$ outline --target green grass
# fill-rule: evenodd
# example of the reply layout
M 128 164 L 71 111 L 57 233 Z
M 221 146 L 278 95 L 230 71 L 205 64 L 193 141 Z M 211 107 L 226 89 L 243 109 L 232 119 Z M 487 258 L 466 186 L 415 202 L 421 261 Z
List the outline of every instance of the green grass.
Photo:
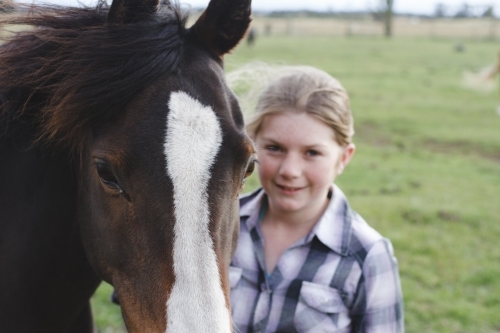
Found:
M 498 102 L 497 90 L 487 95 L 462 88 L 462 71 L 476 70 L 495 61 L 499 44 L 485 41 L 468 41 L 464 53 L 454 53 L 452 40 L 362 38 L 260 37 L 253 49 L 242 44 L 227 60 L 228 71 L 253 60 L 284 64 L 308 64 L 324 69 L 339 79 L 350 93 L 355 121 L 357 154 L 338 182 L 348 196 L 351 204 L 373 227 L 392 240 L 399 262 L 405 301 L 406 331 L 410 333 L 432 332 L 447 333 L 473 332 L 478 333 L 500 332 L 500 246 L 496 245 L 500 237 L 500 117 L 494 112 Z M 110 286 L 101 286 L 93 300 L 94 311 L 100 331 L 122 327 L 118 308 L 108 301 Z M 258 185 L 254 177 L 249 182 L 248 191 Z

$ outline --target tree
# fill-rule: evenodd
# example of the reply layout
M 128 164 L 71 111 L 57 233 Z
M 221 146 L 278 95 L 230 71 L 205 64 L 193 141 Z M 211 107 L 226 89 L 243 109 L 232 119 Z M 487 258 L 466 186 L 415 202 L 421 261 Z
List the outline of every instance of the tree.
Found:
M 481 17 L 488 18 L 493 18 L 494 16 L 494 7 L 492 6 L 488 6 L 486 10 L 485 10 L 481 16 Z
M 12 0 L 0 0 L 0 13 L 5 13 L 12 12 L 14 9 L 14 4 Z
M 438 18 L 441 18 L 445 16 L 446 9 L 444 4 L 440 3 L 436 4 L 435 12 L 434 16 Z
M 473 16 L 471 11 L 471 7 L 467 3 L 463 3 L 461 7 L 455 15 L 454 17 L 457 18 L 465 18 Z
M 393 12 L 393 8 L 394 0 L 383 0 L 385 12 L 384 23 L 385 29 L 384 29 L 386 38 L 387 37 L 391 37 L 392 35 L 392 26 Z

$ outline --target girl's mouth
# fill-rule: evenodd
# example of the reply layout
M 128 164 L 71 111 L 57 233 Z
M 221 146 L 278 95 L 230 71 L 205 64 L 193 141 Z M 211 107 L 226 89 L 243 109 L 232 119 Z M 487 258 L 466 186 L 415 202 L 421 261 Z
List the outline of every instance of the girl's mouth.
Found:
M 292 194 L 297 192 L 303 188 L 301 187 L 293 187 L 285 186 L 277 184 L 276 184 L 279 189 L 286 193 Z

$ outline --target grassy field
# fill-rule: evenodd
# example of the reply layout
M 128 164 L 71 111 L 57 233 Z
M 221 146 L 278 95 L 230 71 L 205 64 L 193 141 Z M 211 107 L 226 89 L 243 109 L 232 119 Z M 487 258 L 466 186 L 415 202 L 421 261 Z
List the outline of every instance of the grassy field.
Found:
M 464 89 L 462 85 L 462 71 L 477 70 L 495 61 L 498 45 L 492 42 L 478 41 L 465 43 L 465 52 L 455 53 L 452 40 L 321 37 L 261 37 L 252 49 L 243 44 L 227 60 L 228 71 L 253 60 L 285 64 L 309 64 L 323 69 L 340 79 L 350 93 L 355 120 L 357 154 L 338 182 L 350 199 L 351 205 L 375 228 L 392 240 L 399 262 L 404 294 L 406 331 L 410 333 L 434 332 L 445 333 L 485 333 L 500 332 L 500 186 L 500 116 L 494 112 L 499 99 L 497 91 L 487 94 Z M 101 285 L 93 300 L 94 313 L 100 332 L 120 332 L 122 328 L 118 307 L 108 301 L 111 286 Z M 257 186 L 254 180 L 247 189 Z

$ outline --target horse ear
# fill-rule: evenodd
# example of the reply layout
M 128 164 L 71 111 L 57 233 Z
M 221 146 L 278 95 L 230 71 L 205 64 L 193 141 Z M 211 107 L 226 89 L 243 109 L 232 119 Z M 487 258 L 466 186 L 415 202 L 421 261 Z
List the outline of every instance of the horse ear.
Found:
M 214 52 L 220 57 L 234 48 L 243 37 L 251 21 L 251 0 L 211 0 L 207 8 L 193 26 L 191 30 L 198 40 Z
M 109 10 L 107 20 L 109 23 L 120 24 L 130 23 L 132 22 L 139 21 L 153 14 L 158 10 L 159 0 L 114 0 Z

